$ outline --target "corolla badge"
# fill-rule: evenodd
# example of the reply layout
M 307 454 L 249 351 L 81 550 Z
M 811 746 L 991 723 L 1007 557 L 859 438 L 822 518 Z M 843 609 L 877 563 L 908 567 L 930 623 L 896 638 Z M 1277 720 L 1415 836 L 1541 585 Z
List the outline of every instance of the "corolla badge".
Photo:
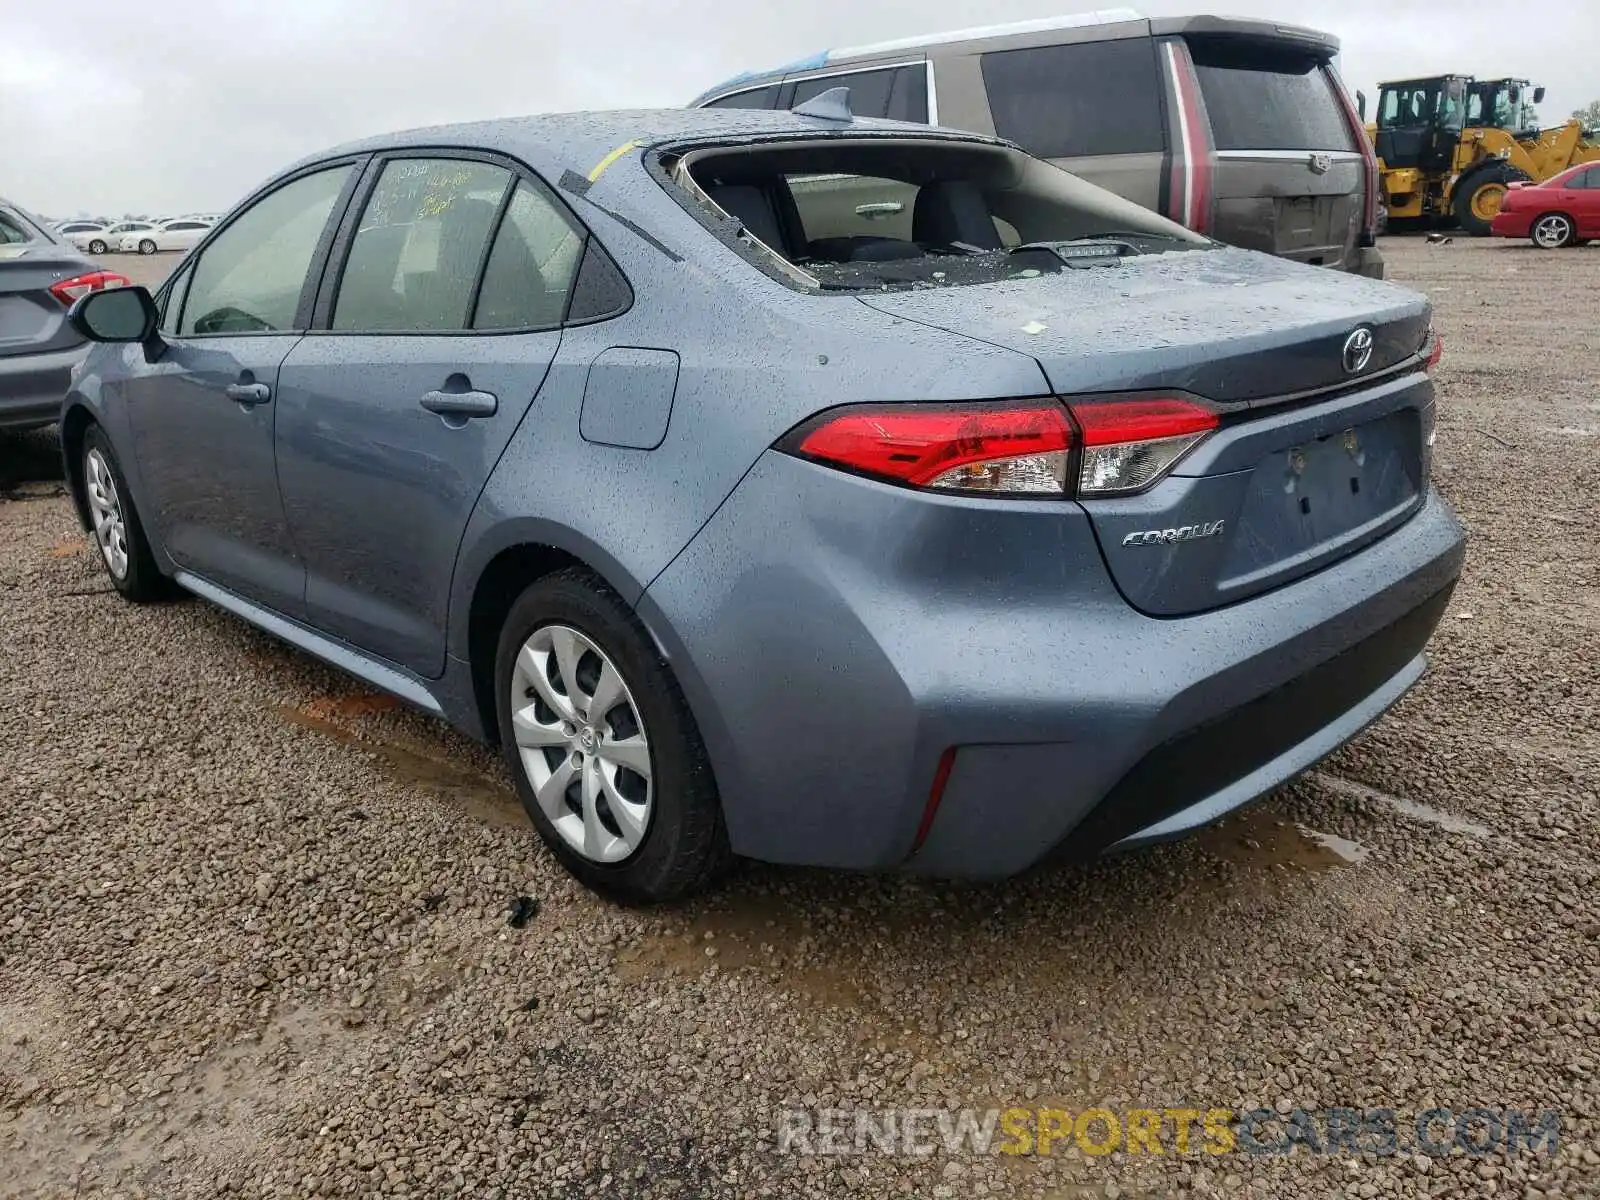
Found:
M 1369 366 L 1374 346 L 1374 338 L 1370 328 L 1360 327 L 1353 331 L 1345 340 L 1342 351 L 1343 367 L 1348 374 L 1358 374 Z
M 1171 545 L 1178 543 L 1209 538 L 1219 535 L 1224 531 L 1224 520 L 1219 520 L 1212 522 L 1204 522 L 1170 528 L 1139 531 L 1127 534 L 1122 541 L 1123 547 L 1134 546 Z

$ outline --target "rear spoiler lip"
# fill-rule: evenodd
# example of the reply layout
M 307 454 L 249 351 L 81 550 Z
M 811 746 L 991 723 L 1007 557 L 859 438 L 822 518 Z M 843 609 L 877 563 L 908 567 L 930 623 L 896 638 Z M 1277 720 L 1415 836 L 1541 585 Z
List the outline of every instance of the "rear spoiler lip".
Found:
M 1260 20 L 1197 15 L 1151 19 L 1150 23 L 1152 36 L 1191 36 L 1212 37 L 1274 45 L 1313 53 L 1328 61 L 1340 53 L 1341 43 L 1337 36 L 1311 28 Z

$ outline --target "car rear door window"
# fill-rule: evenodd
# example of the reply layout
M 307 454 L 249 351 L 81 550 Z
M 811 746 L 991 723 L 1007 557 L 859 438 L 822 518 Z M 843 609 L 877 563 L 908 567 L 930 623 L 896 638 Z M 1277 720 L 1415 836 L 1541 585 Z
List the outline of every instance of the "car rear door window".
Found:
M 493 241 L 470 326 L 480 330 L 548 328 L 560 325 L 583 252 L 584 235 L 546 193 L 525 180 L 519 182 Z
M 396 159 L 387 163 L 362 212 L 335 298 L 332 325 L 335 330 L 374 332 L 459 332 L 469 328 L 472 297 L 511 175 L 504 167 L 465 159 Z
M 209 244 L 195 266 L 179 322 L 179 335 L 266 332 L 292 329 L 309 269 L 336 202 L 348 179 L 352 167 L 343 165 L 300 177 L 262 197 L 240 215 Z
M 735 109 L 771 109 L 776 106 L 780 90 L 780 85 L 773 85 L 734 93 L 709 102 L 703 107 Z
M 992 52 L 982 56 L 981 67 L 996 132 L 1037 156 L 1051 158 L 1159 152 L 1165 148 L 1160 96 L 1162 88 L 1152 39 L 1138 38 Z
M 1600 167 L 1593 167 L 1578 172 L 1569 178 L 1566 186 L 1570 188 L 1583 189 L 1600 189 Z
M 20 221 L 0 211 L 0 245 L 27 243 L 33 239 L 26 231 Z
M 1212 129 L 1214 144 L 1219 151 L 1246 150 L 1351 151 L 1356 148 L 1341 103 L 1320 60 L 1306 55 L 1214 40 L 1191 38 L 1190 49 Z
M 921 64 L 829 75 L 796 82 L 792 107 L 834 88 L 845 87 L 849 89 L 849 103 L 852 114 L 859 117 L 882 118 L 926 124 L 928 119 L 925 67 Z

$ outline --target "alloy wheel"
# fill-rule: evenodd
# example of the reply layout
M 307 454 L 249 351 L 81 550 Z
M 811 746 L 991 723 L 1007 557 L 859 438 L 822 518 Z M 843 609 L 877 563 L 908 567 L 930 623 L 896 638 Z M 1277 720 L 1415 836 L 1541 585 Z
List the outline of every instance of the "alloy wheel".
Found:
M 589 636 L 567 625 L 553 624 L 534 629 L 519 651 L 512 672 L 510 701 L 511 723 L 519 757 L 543 815 L 575 852 L 596 863 L 617 863 L 637 852 L 649 828 L 653 805 L 652 763 L 647 731 L 627 683 L 613 660 Z
M 1560 248 L 1570 239 L 1571 225 L 1566 217 L 1558 215 L 1549 215 L 1539 219 L 1533 229 L 1533 239 L 1542 248 Z
M 98 448 L 92 448 L 85 457 L 86 490 L 95 538 L 111 574 L 117 580 L 126 579 L 129 567 L 126 524 L 114 478 L 108 463 Z

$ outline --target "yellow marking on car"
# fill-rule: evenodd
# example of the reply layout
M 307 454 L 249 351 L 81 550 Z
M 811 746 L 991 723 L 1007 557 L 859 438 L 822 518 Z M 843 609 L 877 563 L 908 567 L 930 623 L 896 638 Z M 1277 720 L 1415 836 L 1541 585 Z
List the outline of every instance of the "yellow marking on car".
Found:
M 589 173 L 587 177 L 590 183 L 597 182 L 602 174 L 621 157 L 641 144 L 636 140 L 630 140 L 614 149 L 601 159 Z

